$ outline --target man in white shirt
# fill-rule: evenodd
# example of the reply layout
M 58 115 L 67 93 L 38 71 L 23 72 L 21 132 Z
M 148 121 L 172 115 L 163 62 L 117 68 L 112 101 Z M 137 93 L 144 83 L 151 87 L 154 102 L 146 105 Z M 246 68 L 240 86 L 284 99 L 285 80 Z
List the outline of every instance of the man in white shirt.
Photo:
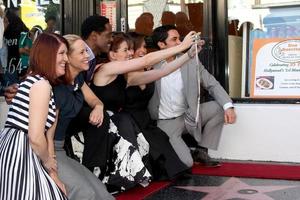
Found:
M 218 161 L 214 161 L 208 156 L 207 149 L 217 149 L 219 142 L 222 130 L 224 124 L 230 124 L 235 122 L 236 116 L 233 106 L 232 101 L 226 92 L 216 79 L 206 70 L 202 64 L 197 62 L 196 58 L 192 58 L 180 68 L 176 71 L 156 82 L 156 86 L 154 94 L 149 103 L 149 110 L 152 118 L 157 120 L 157 125 L 169 136 L 170 142 L 178 156 L 187 166 L 191 167 L 194 162 L 199 162 L 206 166 L 214 167 L 219 165 Z M 155 29 L 152 36 L 153 42 L 160 49 L 166 49 L 180 44 L 180 36 L 175 26 L 169 25 L 165 25 Z M 190 133 L 198 143 L 198 148 L 192 153 L 181 137 L 184 132 Z M 216 100 L 200 104 L 200 85 Z M 163 68 L 166 63 L 176 59 L 176 55 L 154 66 L 154 68 Z

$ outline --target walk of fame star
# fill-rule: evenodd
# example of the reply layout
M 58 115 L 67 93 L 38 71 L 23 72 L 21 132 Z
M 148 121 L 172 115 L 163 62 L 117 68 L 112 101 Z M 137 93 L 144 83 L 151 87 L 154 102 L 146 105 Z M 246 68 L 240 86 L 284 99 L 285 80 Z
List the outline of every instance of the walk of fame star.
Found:
M 249 185 L 243 182 L 238 178 L 232 177 L 233 178 L 229 178 L 226 182 L 219 186 L 176 186 L 176 188 L 179 188 L 187 190 L 208 193 L 202 200 L 225 200 L 229 199 L 238 198 L 249 200 L 272 200 L 274 199 L 264 193 L 280 190 L 298 187 L 300 187 L 300 185 L 296 185 L 290 186 L 292 185 L 270 186 L 255 186 Z

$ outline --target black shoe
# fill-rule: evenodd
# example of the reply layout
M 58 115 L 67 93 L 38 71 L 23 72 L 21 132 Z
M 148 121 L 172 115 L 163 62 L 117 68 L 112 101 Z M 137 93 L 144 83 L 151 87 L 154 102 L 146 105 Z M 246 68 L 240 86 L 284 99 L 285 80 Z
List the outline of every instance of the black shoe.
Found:
M 220 162 L 214 160 L 208 155 L 207 150 L 200 148 L 198 148 L 192 151 L 192 156 L 194 160 L 194 163 L 197 164 L 201 165 L 205 167 L 219 167 L 221 166 Z

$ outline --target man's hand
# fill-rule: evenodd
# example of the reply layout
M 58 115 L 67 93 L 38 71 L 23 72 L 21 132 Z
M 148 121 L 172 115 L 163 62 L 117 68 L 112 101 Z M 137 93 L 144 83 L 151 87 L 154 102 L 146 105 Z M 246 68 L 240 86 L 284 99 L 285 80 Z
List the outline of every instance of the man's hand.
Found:
M 198 40 L 197 43 L 190 48 L 187 53 L 190 58 L 192 58 L 196 55 L 201 51 L 203 46 L 205 43 L 205 41 L 203 40 Z M 197 51 L 195 50 L 197 49 Z M 196 47 L 197 45 L 197 48 Z
M 5 99 L 8 105 L 9 104 L 10 104 L 12 100 L 15 96 L 17 92 L 18 88 L 18 84 L 15 83 L 15 84 L 8 86 L 4 89 L 4 93 Z
M 180 45 L 185 48 L 182 50 L 185 50 L 189 48 L 189 46 L 190 48 L 193 43 L 194 45 L 194 39 L 193 35 L 197 32 L 194 31 L 190 31 L 192 32 L 189 32 L 189 34 L 187 34 L 183 40 Z
M 236 119 L 236 114 L 234 110 L 234 108 L 229 108 L 225 110 L 224 117 L 225 124 L 231 124 L 235 123 Z

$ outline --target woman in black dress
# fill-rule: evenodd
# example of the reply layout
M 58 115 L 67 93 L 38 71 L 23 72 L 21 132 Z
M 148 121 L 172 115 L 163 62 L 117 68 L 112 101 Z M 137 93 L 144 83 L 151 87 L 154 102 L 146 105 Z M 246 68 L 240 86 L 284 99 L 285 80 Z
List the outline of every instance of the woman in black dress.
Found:
M 64 79 L 67 84 L 62 84 L 54 88 L 54 93 L 56 97 L 57 106 L 59 110 L 59 118 L 56 130 L 55 139 L 56 153 L 59 167 L 58 171 L 66 185 L 69 192 L 70 199 L 93 199 L 98 200 L 103 199 L 107 200 L 113 198 L 106 190 L 100 180 L 84 167 L 74 160 L 67 157 L 65 152 L 62 147 L 66 137 L 66 131 L 68 126 L 71 121 L 78 113 L 82 107 L 85 100 L 89 107 L 89 121 L 81 122 L 86 125 L 84 141 L 90 152 L 94 149 L 98 154 L 97 158 L 93 158 L 93 162 L 86 163 L 86 159 L 90 161 L 90 157 L 83 152 L 83 163 L 96 175 L 101 174 L 100 179 L 109 186 L 112 185 L 116 187 L 108 189 L 121 190 L 135 185 L 137 181 L 142 182 L 145 180 L 148 182 L 150 175 L 143 163 L 136 149 L 127 141 L 118 135 L 118 130 L 115 125 L 111 122 L 110 118 L 106 112 L 103 112 L 103 104 L 93 93 L 84 81 L 84 77 L 82 72 L 87 70 L 89 66 L 88 61 L 89 56 L 87 52 L 87 47 L 83 40 L 77 35 L 64 35 L 70 46 L 70 51 L 68 52 L 69 64 Z M 132 163 L 134 163 L 138 167 L 134 167 Z M 97 140 L 97 144 L 92 142 Z
M 152 168 L 152 175 L 155 180 L 171 179 L 182 172 L 188 169 L 188 168 L 185 164 L 181 162 L 173 148 L 170 144 L 168 136 L 160 129 L 156 125 L 155 121 L 151 120 L 150 115 L 147 108 L 149 100 L 150 100 L 154 92 L 155 83 L 151 81 L 151 83 L 134 86 L 127 87 L 126 92 L 126 102 L 124 110 L 130 114 L 141 130 L 146 139 L 150 145 L 150 160 Z M 129 34 L 133 42 L 134 58 L 141 57 L 147 54 L 146 44 L 144 40 L 144 36 L 140 34 L 134 32 L 130 32 Z M 149 70 L 149 67 L 143 70 L 135 72 L 131 72 L 127 74 L 127 80 L 131 81 L 134 76 L 145 71 Z
M 145 166 L 151 171 L 151 161 L 153 156 L 156 159 L 154 155 L 148 156 L 149 150 L 149 143 L 145 138 L 139 126 L 128 112 L 124 111 L 126 98 L 126 88 L 129 83 L 122 74 L 139 69 L 143 69 L 145 66 L 154 64 L 165 58 L 177 53 L 191 46 L 192 44 L 192 33 L 187 36 L 183 43 L 176 48 L 172 48 L 171 51 L 162 51 L 151 53 L 142 58 L 130 59 L 133 55 L 129 48 L 129 37 L 122 33 L 114 35 L 109 54 L 109 58 L 110 62 L 103 64 L 94 75 L 94 79 L 91 88 L 98 97 L 104 104 L 104 108 L 110 111 L 111 118 L 118 128 L 120 134 L 123 138 L 131 143 L 138 151 L 143 160 Z M 148 71 L 137 75 L 136 79 L 130 79 L 132 80 L 131 84 L 139 85 L 151 82 L 178 69 L 181 64 L 189 59 L 189 56 L 186 54 L 178 60 L 162 70 L 156 70 Z M 143 166 L 136 163 L 132 163 L 134 168 L 139 168 Z M 136 184 L 139 183 L 144 186 L 148 183 L 144 179 L 144 182 L 132 182 Z M 118 172 L 121 174 L 126 174 L 126 170 L 121 168 Z M 129 188 L 135 185 L 132 183 Z

